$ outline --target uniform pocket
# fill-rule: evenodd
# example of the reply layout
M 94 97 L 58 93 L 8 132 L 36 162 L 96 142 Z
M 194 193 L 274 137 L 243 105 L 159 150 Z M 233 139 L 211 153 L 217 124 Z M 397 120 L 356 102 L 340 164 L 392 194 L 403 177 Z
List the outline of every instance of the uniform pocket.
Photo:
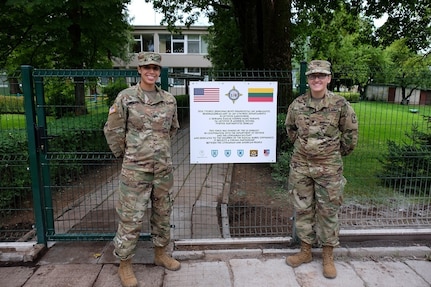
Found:
M 331 181 L 327 187 L 326 186 L 330 202 L 335 201 L 339 201 L 341 205 L 343 198 L 344 188 L 347 182 L 347 181 L 344 176 L 341 175 L 339 180 Z

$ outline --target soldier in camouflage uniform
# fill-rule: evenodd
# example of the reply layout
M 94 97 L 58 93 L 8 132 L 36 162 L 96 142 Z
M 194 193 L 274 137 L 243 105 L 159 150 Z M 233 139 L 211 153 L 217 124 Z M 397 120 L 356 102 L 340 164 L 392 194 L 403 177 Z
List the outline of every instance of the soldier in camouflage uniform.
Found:
M 331 80 L 330 62 L 315 59 L 308 64 L 307 76 L 309 87 L 309 91 L 295 99 L 289 107 L 285 123 L 289 140 L 294 144 L 294 149 L 290 164 L 290 170 L 288 182 L 288 189 L 296 212 L 295 223 L 297 234 L 301 241 L 301 252 L 286 258 L 286 263 L 294 268 L 304 263 L 311 262 L 312 258 L 311 248 L 313 244 L 318 243 L 323 246 L 323 275 L 328 278 L 336 278 L 336 271 L 333 259 L 333 248 L 339 244 L 339 229 L 338 214 L 343 198 L 343 191 L 346 181 L 343 175 L 343 164 L 342 157 L 351 153 L 357 144 L 358 132 L 358 122 L 354 111 L 348 101 L 343 97 L 337 95 L 326 89 Z
M 131 259 L 134 255 L 143 222 L 143 216 L 151 199 L 151 227 L 152 241 L 155 247 L 155 264 L 162 266 L 170 270 L 177 270 L 181 267 L 179 262 L 166 254 L 166 247 L 170 241 L 170 216 L 173 204 L 170 192 L 173 185 L 173 177 L 171 153 L 171 140 L 179 127 L 176 100 L 171 94 L 159 88 L 155 84 L 160 75 L 161 67 L 161 55 L 153 52 L 145 52 L 138 55 L 140 82 L 136 85 L 121 91 L 110 108 L 108 118 L 104 128 L 105 136 L 111 150 L 116 157 L 123 157 L 119 191 L 119 201 L 116 209 L 120 220 L 117 232 L 113 241 L 115 246 L 114 255 L 120 259 L 119 275 L 123 286 L 137 286 L 137 281 L 132 268 Z

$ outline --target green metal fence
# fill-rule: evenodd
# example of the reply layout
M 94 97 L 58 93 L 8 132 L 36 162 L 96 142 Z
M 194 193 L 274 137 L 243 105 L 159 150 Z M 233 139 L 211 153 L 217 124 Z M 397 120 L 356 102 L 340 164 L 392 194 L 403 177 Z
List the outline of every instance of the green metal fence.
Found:
M 115 212 L 116 192 L 121 162 L 112 156 L 104 140 L 103 125 L 107 115 L 108 104 L 100 86 L 116 78 L 124 78 L 130 84 L 138 81 L 136 70 L 40 70 L 23 66 L 22 72 L 12 76 L 21 85 L 26 95 L 11 95 L 7 101 L 1 100 L 0 129 L 0 241 L 37 240 L 42 243 L 51 240 L 110 240 L 118 226 Z M 345 159 L 345 176 L 348 182 L 340 215 L 342 230 L 385 230 L 397 228 L 427 229 L 431 226 L 429 152 L 427 143 L 414 142 L 405 134 L 423 135 L 425 140 L 431 115 L 431 106 L 424 104 L 429 96 L 427 91 L 417 92 L 417 104 L 400 105 L 398 88 L 381 85 L 370 88 L 358 101 L 357 92 L 339 92 L 351 100 L 360 122 L 359 147 Z M 285 190 L 285 182 L 275 181 L 274 166 L 267 164 L 209 164 L 193 165 L 189 163 L 189 110 L 186 104 L 179 107 L 181 128 L 173 143 L 175 178 L 174 190 L 175 202 L 171 220 L 173 240 L 235 237 L 276 237 L 292 235 L 293 212 Z M 288 104 L 298 92 L 291 94 L 289 90 L 305 89 L 303 74 L 299 71 L 212 71 L 207 79 L 219 81 L 279 81 L 279 113 L 284 115 Z M 84 102 L 66 101 L 68 90 L 74 96 L 80 88 L 84 94 Z M 149 238 L 149 220 L 145 219 L 142 231 L 143 240 Z M 173 92 L 176 87 L 168 87 L 168 74 L 165 69 L 161 86 Z M 303 80 L 291 81 L 293 73 Z M 287 140 L 279 135 L 279 145 Z M 286 159 L 279 156 L 277 162 L 282 162 Z

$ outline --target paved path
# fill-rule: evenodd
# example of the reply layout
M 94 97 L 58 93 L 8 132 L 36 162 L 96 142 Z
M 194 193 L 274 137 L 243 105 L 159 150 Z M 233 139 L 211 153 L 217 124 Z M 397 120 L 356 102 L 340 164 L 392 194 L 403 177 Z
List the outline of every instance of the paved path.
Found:
M 171 223 L 174 227 L 172 237 L 177 240 L 184 239 L 221 238 L 223 237 L 218 220 L 217 207 L 224 198 L 225 202 L 230 188 L 230 179 L 232 171 L 232 164 L 190 164 L 190 149 L 189 128 L 185 128 L 180 130 L 177 135 L 177 140 L 173 148 L 174 168 L 175 166 L 174 178 L 175 182 L 173 195 L 175 200 L 171 219 Z
M 219 238 L 228 237 L 229 233 L 223 234 L 218 221 L 220 217 L 217 211 L 220 203 L 227 203 L 227 197 L 230 187 L 230 179 L 232 171 L 232 164 L 190 164 L 190 152 L 189 127 L 179 130 L 173 146 L 174 186 L 173 190 L 174 204 L 171 218 L 172 230 L 172 236 L 175 240 L 188 239 Z M 102 186 L 95 188 L 94 192 L 69 206 L 65 207 L 61 216 L 57 217 L 54 223 L 56 234 L 77 233 L 87 230 L 93 230 L 93 233 L 110 231 L 111 233 L 115 232 L 118 220 L 115 210 L 115 204 L 118 198 L 118 193 L 114 192 L 118 189 L 118 172 Z M 150 233 L 148 211 L 145 216 L 142 233 Z M 222 214 L 223 221 L 227 221 L 227 214 Z
M 293 269 L 285 264 L 284 260 L 287 255 L 297 251 L 292 249 L 262 249 L 258 248 L 193 251 L 175 251 L 172 255 L 182 261 L 182 268 L 178 271 L 168 271 L 152 264 L 153 250 L 148 242 L 141 242 L 134 260 L 134 269 L 141 286 L 186 287 L 272 287 L 326 287 L 374 287 L 420 287 L 431 286 L 431 262 L 426 260 L 426 256 L 430 256 L 431 251 L 429 247 L 420 246 L 399 248 L 337 248 L 335 254 L 338 277 L 331 280 L 323 277 L 321 263 L 321 249 L 313 250 L 314 260 L 310 263 Z M 104 242 L 60 242 L 53 245 L 36 266 L 0 267 L 0 286 L 5 287 L 64 287 L 68 286 L 81 287 L 108 287 L 121 286 L 117 274 L 118 265 L 112 254 L 112 244 Z

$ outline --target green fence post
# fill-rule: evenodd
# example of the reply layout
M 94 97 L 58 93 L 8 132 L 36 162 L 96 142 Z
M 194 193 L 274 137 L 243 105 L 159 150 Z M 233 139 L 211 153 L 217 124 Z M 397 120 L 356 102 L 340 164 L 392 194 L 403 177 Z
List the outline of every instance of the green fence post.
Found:
M 36 124 L 34 95 L 32 74 L 33 68 L 27 65 L 21 66 L 22 82 L 24 97 L 24 103 L 26 119 L 26 125 L 28 141 L 28 150 L 30 166 L 31 185 L 32 189 L 34 214 L 35 214 L 35 222 L 37 239 L 37 243 L 46 245 L 47 241 L 43 208 L 43 203 L 41 177 L 40 165 L 39 164 L 40 157 L 39 153 L 37 129 Z
M 39 164 L 40 168 L 42 183 L 43 196 L 44 200 L 43 201 L 45 213 L 44 214 L 44 222 L 47 236 L 51 235 L 55 233 L 54 224 L 54 218 L 52 198 L 51 188 L 50 171 L 50 166 L 48 161 L 46 157 L 48 148 L 47 131 L 47 125 L 45 109 L 46 106 L 44 94 L 44 88 L 43 77 L 34 77 L 34 82 L 36 97 L 36 112 L 37 124 L 39 135 L 40 142 L 39 151 Z
M 169 89 L 168 74 L 168 68 L 166 67 L 162 67 L 161 72 L 161 88 L 166 91 L 170 90 Z
M 303 61 L 303 62 L 300 63 L 300 77 L 299 94 L 301 95 L 305 93 L 307 88 L 307 84 L 306 77 L 305 73 L 307 68 L 307 63 Z

